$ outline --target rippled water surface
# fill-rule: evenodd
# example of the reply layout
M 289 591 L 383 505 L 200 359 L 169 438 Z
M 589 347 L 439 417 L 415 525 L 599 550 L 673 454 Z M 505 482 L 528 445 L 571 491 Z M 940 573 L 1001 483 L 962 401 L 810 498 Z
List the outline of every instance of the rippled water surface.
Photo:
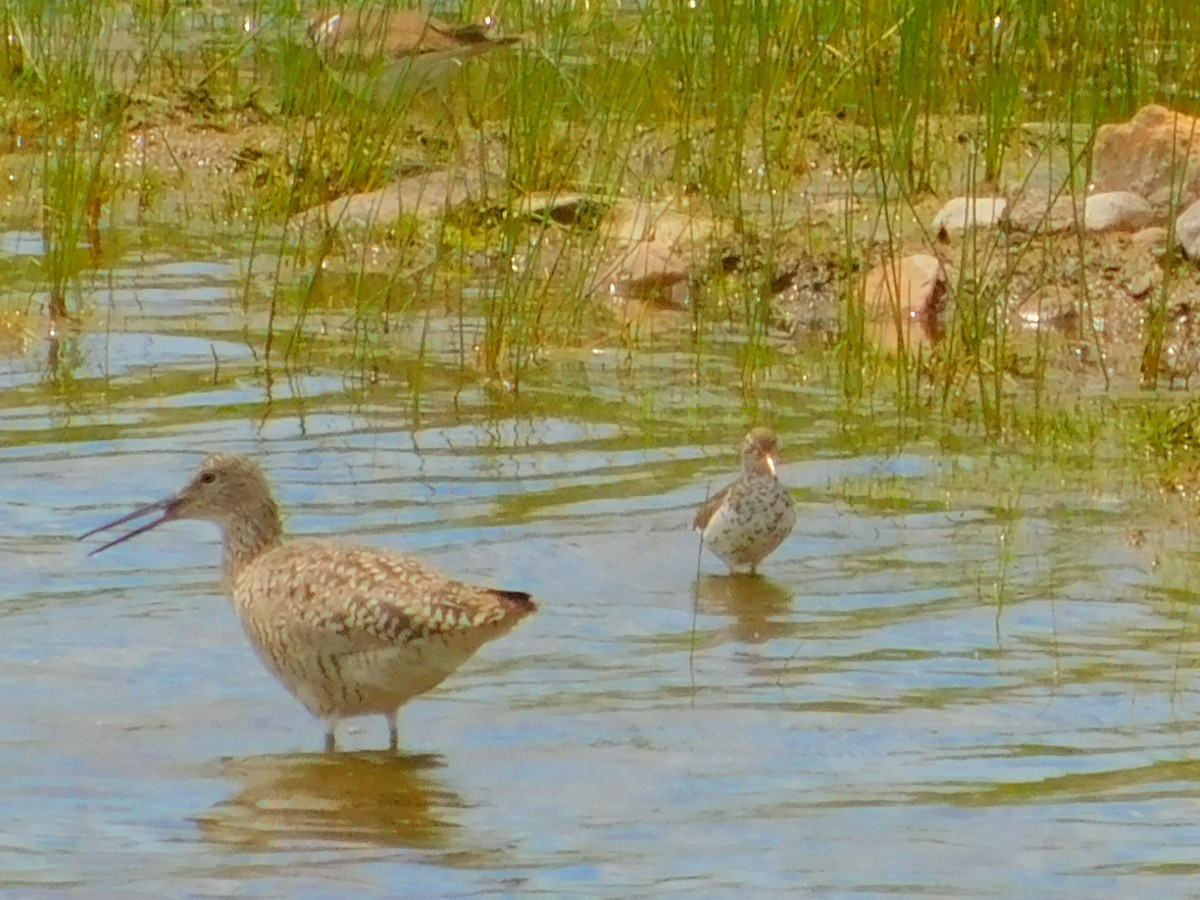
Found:
M 759 578 L 727 578 L 714 558 L 698 560 L 690 513 L 736 466 L 731 448 L 749 420 L 728 396 L 693 387 L 695 359 L 667 351 L 641 355 L 630 368 L 608 351 L 552 362 L 520 399 L 496 400 L 461 372 L 453 347 L 472 338 L 446 323 L 419 393 L 396 370 L 368 380 L 313 359 L 268 383 L 259 369 L 261 322 L 243 312 L 236 263 L 158 260 L 113 273 L 98 304 L 108 313 L 55 345 L 7 350 L 1 375 L 0 664 L 0 886 L 22 895 L 65 891 L 152 896 L 462 896 L 492 893 L 607 896 L 821 894 L 1168 896 L 1194 894 L 1200 831 L 1193 573 L 1187 529 L 1149 517 L 1136 485 L 1102 484 L 917 444 L 899 452 L 847 438 L 833 397 L 805 387 L 768 386 L 762 400 L 779 429 L 801 520 Z M 534 592 L 542 610 L 401 714 L 403 753 L 388 755 L 382 720 L 362 720 L 342 736 L 348 753 L 320 754 L 321 728 L 260 668 L 219 588 L 217 531 L 204 523 L 176 523 L 92 559 L 75 535 L 181 485 L 202 454 L 214 448 L 254 453 L 269 472 L 293 533 L 336 536 L 416 553 L 458 576 Z M 1145 547 L 1129 539 L 1140 526 L 1167 535 Z

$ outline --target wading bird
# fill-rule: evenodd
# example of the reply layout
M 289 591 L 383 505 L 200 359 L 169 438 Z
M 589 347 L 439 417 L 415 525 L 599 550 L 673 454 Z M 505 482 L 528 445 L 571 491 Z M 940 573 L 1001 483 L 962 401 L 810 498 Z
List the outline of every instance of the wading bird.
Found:
M 197 519 L 215 522 L 223 533 L 223 584 L 251 641 L 265 665 L 310 712 L 325 724 L 325 749 L 336 749 L 335 729 L 341 719 L 377 714 L 388 720 L 390 748 L 398 747 L 398 709 L 408 700 L 438 685 L 486 642 L 505 633 L 537 608 L 527 593 L 472 586 L 456 581 L 417 561 L 394 552 L 322 541 L 283 542 L 279 511 L 263 473 L 253 460 L 239 455 L 217 454 L 207 457 L 190 481 L 177 493 L 83 534 L 83 538 L 157 512 L 157 518 L 91 552 L 95 554 L 175 519 Z
M 518 36 L 489 37 L 486 25 L 453 25 L 420 11 L 367 7 L 359 10 L 337 11 L 319 18 L 308 27 L 308 34 L 333 77 L 351 91 L 369 99 L 388 100 L 398 96 L 410 96 L 424 89 L 436 87 L 465 61 L 499 47 L 515 44 L 524 39 Z
M 746 435 L 741 445 L 742 471 L 738 478 L 708 499 L 697 512 L 692 527 L 701 531 L 702 541 L 735 572 L 746 565 L 753 574 L 759 562 L 779 547 L 795 526 L 796 514 L 792 496 L 777 478 L 778 455 L 776 434 L 769 427 L 756 427 Z

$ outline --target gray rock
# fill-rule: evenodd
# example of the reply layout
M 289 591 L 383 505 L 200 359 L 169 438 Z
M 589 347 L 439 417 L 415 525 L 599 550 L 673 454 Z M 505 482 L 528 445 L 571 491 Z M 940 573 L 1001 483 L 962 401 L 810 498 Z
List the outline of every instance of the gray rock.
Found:
M 1076 327 L 1079 320 L 1079 302 L 1074 292 L 1069 288 L 1059 285 L 1048 285 L 1039 289 L 1019 303 L 1014 311 L 1018 322 L 1023 326 L 1035 330 L 1043 330 L 1050 328 L 1066 331 Z
M 304 229 L 325 221 L 336 227 L 367 230 L 393 228 L 401 218 L 406 216 L 418 220 L 433 220 L 462 205 L 484 202 L 489 195 L 503 190 L 503 180 L 472 168 L 459 171 L 432 171 L 407 177 L 380 190 L 343 197 L 301 213 L 289 220 L 289 227 Z
M 1131 241 L 1138 246 L 1153 250 L 1159 250 L 1165 247 L 1168 237 L 1168 229 L 1164 226 L 1150 226 L 1139 230 L 1131 236 Z
M 1111 191 L 1092 195 L 1087 198 L 1084 213 L 1084 228 L 1090 232 L 1106 232 L 1115 231 L 1134 232 L 1151 224 L 1155 217 L 1154 209 L 1146 199 L 1139 195 L 1129 191 Z
M 1076 206 L 1082 204 L 1084 199 L 1043 189 L 1024 191 L 1016 197 L 1010 207 L 1005 221 L 1011 231 L 1025 233 L 1059 233 L 1073 229 L 1078 218 Z
M 1200 120 L 1159 105 L 1149 105 L 1139 110 L 1128 122 L 1103 126 L 1097 130 L 1092 159 L 1093 176 L 1096 192 L 1131 191 L 1147 199 L 1156 209 L 1165 210 L 1170 206 L 1173 192 L 1178 194 L 1180 207 L 1200 199 L 1200 129 Z
M 1200 200 L 1193 203 L 1176 218 L 1176 239 L 1186 256 L 1195 261 L 1200 261 Z

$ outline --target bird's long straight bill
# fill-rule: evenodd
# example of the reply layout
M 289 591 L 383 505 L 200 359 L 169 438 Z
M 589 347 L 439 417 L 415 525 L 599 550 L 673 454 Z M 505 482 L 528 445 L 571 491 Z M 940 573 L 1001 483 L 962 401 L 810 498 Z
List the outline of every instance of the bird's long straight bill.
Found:
M 121 536 L 116 538 L 89 552 L 88 556 L 92 556 L 144 533 L 172 519 L 171 502 L 172 498 L 140 507 L 132 512 L 97 527 L 80 536 L 79 540 L 83 540 L 93 535 L 157 512 L 162 514 L 155 519 Z

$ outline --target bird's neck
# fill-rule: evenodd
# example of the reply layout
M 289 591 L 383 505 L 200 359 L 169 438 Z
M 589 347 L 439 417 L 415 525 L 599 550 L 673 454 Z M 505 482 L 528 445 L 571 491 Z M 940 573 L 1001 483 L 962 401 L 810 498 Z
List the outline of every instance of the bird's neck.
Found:
M 226 581 L 231 583 L 242 569 L 251 563 L 263 553 L 279 544 L 282 536 L 282 527 L 277 507 L 270 500 L 253 515 L 242 516 L 226 524 L 223 530 L 223 574 Z

